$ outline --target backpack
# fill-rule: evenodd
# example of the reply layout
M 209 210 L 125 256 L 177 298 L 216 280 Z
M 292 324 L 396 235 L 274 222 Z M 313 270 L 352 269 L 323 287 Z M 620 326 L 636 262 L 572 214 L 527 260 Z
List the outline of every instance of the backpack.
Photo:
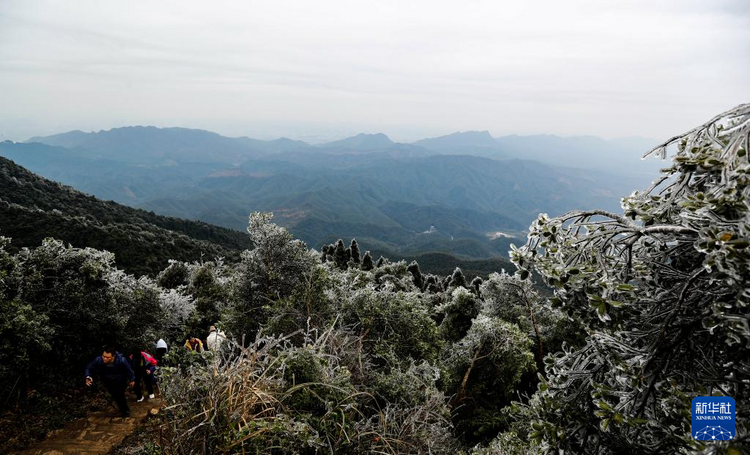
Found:
M 155 367 L 158 363 L 158 361 L 150 354 L 148 352 L 142 351 L 141 354 L 145 361 L 150 365 Z

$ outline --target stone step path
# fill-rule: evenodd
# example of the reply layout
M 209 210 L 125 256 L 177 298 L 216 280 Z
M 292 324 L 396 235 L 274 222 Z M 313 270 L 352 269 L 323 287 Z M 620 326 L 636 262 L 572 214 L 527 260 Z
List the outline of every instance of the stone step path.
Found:
M 112 448 L 121 442 L 128 436 L 146 419 L 153 409 L 158 410 L 161 406 L 161 399 L 158 397 L 152 400 L 147 399 L 140 403 L 130 400 L 131 417 L 120 417 L 118 412 L 113 406 L 107 410 L 94 413 L 85 418 L 75 420 L 64 428 L 48 433 L 45 440 L 22 452 L 23 455 L 59 455 L 76 454 L 85 455 L 106 454 L 110 452 Z

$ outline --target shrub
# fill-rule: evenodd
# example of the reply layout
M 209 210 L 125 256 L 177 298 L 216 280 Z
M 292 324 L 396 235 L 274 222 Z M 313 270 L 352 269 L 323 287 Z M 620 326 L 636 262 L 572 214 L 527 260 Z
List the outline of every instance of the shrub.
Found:
M 710 450 L 692 438 L 689 427 L 692 397 L 717 393 L 735 398 L 738 434 L 749 433 L 750 374 L 740 359 L 747 358 L 750 330 L 747 322 L 750 299 L 750 212 L 749 197 L 750 105 L 742 105 L 654 149 L 665 157 L 667 146 L 679 144 L 673 162 L 651 188 L 622 199 L 623 215 L 596 210 L 571 212 L 555 219 L 542 215 L 531 226 L 527 244 L 511 254 L 523 277 L 534 268 L 556 289 L 552 303 L 583 324 L 587 335 L 585 344 L 545 358 L 548 375 L 526 414 L 534 429 L 528 440 L 544 450 L 598 453 L 647 453 Z M 748 436 L 742 436 L 727 444 L 740 448 Z

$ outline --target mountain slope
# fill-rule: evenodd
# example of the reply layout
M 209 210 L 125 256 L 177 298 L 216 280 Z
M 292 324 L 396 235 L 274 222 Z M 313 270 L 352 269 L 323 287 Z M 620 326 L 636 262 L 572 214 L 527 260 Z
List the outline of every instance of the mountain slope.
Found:
M 240 251 L 252 247 L 248 236 L 242 233 L 204 223 L 160 216 L 141 210 L 129 208 L 113 202 L 106 202 L 38 176 L 7 159 L 0 157 L 0 235 L 12 238 L 11 250 L 38 245 L 44 237 L 54 237 L 78 247 L 91 247 L 110 251 L 116 254 L 116 263 L 127 271 L 136 274 L 154 274 L 163 269 L 169 258 L 188 261 L 219 256 L 237 259 Z
M 73 187 L 80 191 L 94 195 L 101 199 L 112 200 L 129 205 L 137 205 L 144 199 L 156 194 L 163 196 L 182 194 L 185 186 L 198 181 L 213 172 L 227 168 L 227 163 L 180 163 L 146 164 L 130 163 L 106 158 L 82 148 L 70 149 L 60 146 L 52 146 L 40 143 L 17 143 L 6 141 L 0 143 L 0 154 L 32 172 Z

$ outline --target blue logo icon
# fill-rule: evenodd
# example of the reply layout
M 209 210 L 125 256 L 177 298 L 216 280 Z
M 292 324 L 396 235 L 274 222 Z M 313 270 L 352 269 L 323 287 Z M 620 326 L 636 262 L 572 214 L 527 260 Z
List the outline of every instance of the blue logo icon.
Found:
M 736 435 L 735 428 L 735 401 L 732 397 L 706 396 L 700 396 L 693 399 L 692 404 L 692 435 L 696 440 L 707 441 L 717 440 L 716 441 L 733 439 Z

